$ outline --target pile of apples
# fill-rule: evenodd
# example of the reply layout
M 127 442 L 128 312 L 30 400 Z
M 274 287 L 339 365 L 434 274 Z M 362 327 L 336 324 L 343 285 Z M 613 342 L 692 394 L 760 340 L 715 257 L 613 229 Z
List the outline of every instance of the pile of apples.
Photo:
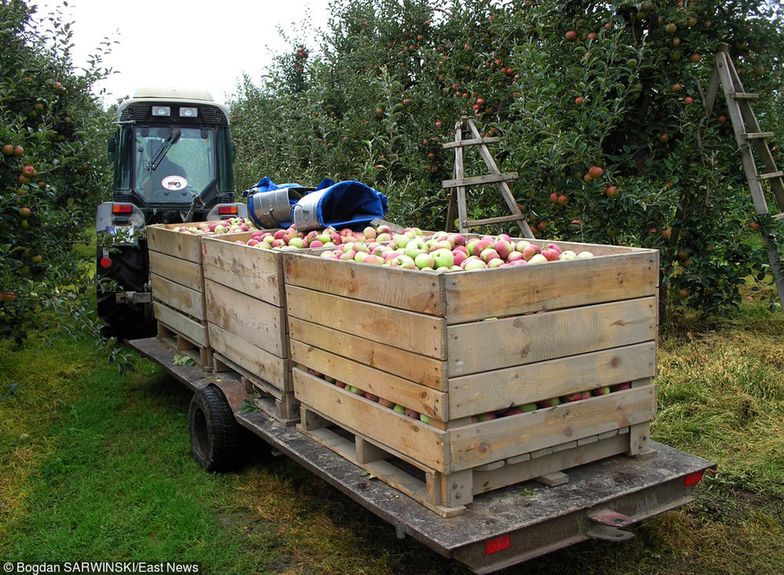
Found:
M 195 226 L 180 226 L 173 228 L 173 232 L 195 235 L 216 235 L 239 232 L 246 232 L 256 228 L 252 222 L 242 217 L 235 217 L 224 220 L 209 222 L 202 222 Z
M 514 240 L 506 234 L 476 238 L 468 238 L 458 233 L 437 232 L 426 238 L 418 228 L 411 228 L 400 234 L 393 234 L 388 242 L 380 242 L 378 237 L 372 242 L 360 242 L 345 243 L 338 249 L 323 252 L 320 257 L 335 260 L 350 260 L 367 264 L 426 271 L 465 271 L 542 264 L 550 262 L 592 258 L 593 254 L 587 251 L 576 253 L 571 250 L 562 250 L 557 244 L 551 243 L 542 248 L 525 240 Z
M 561 397 L 552 398 L 534 403 L 525 404 L 501 410 L 489 412 L 470 417 L 473 423 L 486 421 L 519 414 L 526 413 L 557 406 L 562 404 L 587 399 L 596 396 L 606 395 L 610 393 L 630 389 L 631 381 L 610 386 L 604 386 L 588 391 L 580 392 Z M 419 420 L 428 425 L 431 421 L 429 416 L 385 399 L 352 385 L 346 383 L 307 367 L 307 372 L 351 393 L 358 395 L 408 417 Z
M 390 226 L 381 225 L 377 227 L 367 226 L 360 233 L 347 228 L 339 230 L 333 227 L 328 227 L 321 230 L 316 230 L 306 233 L 298 231 L 295 226 L 278 230 L 256 230 L 247 241 L 236 241 L 259 249 L 275 249 L 332 248 L 349 244 L 361 244 L 371 246 L 381 245 L 378 242 L 389 242 L 392 238 Z

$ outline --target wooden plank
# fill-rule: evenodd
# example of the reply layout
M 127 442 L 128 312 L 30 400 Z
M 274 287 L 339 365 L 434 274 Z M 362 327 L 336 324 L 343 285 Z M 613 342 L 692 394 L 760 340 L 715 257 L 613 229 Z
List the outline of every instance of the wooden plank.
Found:
M 448 326 L 447 330 L 448 340 L 448 374 L 453 377 L 607 349 L 655 340 L 657 333 L 656 317 L 658 304 L 655 297 L 643 298 L 502 319 Z
M 745 132 L 742 137 L 746 140 L 769 139 L 775 136 L 775 132 Z
M 203 292 L 203 280 L 200 266 L 190 261 L 166 255 L 159 252 L 149 251 L 149 260 L 151 273 L 158 275 L 190 289 Z
M 379 405 L 355 394 L 349 393 L 296 367 L 293 371 L 295 395 L 304 405 L 309 406 L 353 432 L 361 434 L 383 445 L 412 458 L 431 469 L 439 471 L 446 469 L 445 433 Z
M 395 269 L 352 262 L 326 260 L 322 258 L 295 253 L 286 253 L 284 257 L 285 281 L 286 285 L 293 285 L 362 301 L 371 302 L 415 312 L 443 317 L 445 308 L 443 296 L 443 274 L 429 274 L 413 270 Z
M 287 311 L 290 316 L 325 326 L 333 326 L 337 329 L 378 342 L 383 343 L 438 359 L 445 359 L 446 350 L 445 339 L 446 327 L 443 319 L 337 296 L 299 287 L 286 285 Z
M 179 312 L 159 302 L 153 301 L 154 315 L 156 319 L 172 329 L 180 333 L 198 345 L 206 348 L 209 344 L 207 325 L 199 323 Z
M 447 390 L 446 369 L 446 362 L 427 357 L 347 333 L 292 317 L 289 317 L 289 330 L 291 338 L 340 356 L 345 357 L 424 386 L 443 391 Z
M 249 343 L 279 357 L 288 358 L 285 310 L 252 297 L 210 280 L 205 280 L 205 291 L 207 306 L 207 318 L 209 322 L 236 336 L 244 339 Z
M 172 231 L 173 228 L 179 226 L 195 227 L 199 224 L 193 223 L 188 224 L 159 224 L 146 227 L 148 249 L 175 257 L 193 262 L 200 265 L 202 261 L 201 242 L 203 236 L 176 232 Z
M 656 376 L 656 343 L 651 341 L 639 344 L 584 354 L 454 378 L 449 379 L 449 415 L 451 419 L 499 410 L 514 405 L 521 405 L 643 378 Z
M 451 460 L 449 472 L 456 471 L 573 441 L 623 427 L 652 420 L 655 413 L 656 403 L 654 386 L 650 385 L 609 394 L 545 409 L 475 424 L 450 431 L 449 444 Z
M 468 220 L 466 223 L 468 227 L 479 227 L 477 226 L 496 224 L 503 223 L 516 222 L 520 220 L 520 219 L 524 219 L 522 215 L 511 215 L 507 216 L 503 216 L 488 218 L 477 220 Z
M 204 296 L 201 290 L 197 290 L 188 288 L 156 274 L 151 274 L 151 282 L 152 294 L 154 299 L 163 303 L 172 308 L 190 316 L 197 320 L 201 321 L 205 320 L 205 305 Z
M 537 311 L 559 309 L 655 295 L 659 277 L 658 253 L 654 250 L 579 260 L 551 262 L 545 265 L 516 267 L 449 274 L 445 274 L 447 324 L 463 323 L 493 317 L 514 316 Z
M 481 137 L 479 138 L 464 139 L 459 141 L 449 142 L 442 145 L 443 149 L 450 149 L 460 147 L 474 146 L 480 144 L 496 143 L 502 140 L 500 137 Z
M 290 364 L 289 360 L 277 356 L 251 343 L 245 338 L 229 332 L 214 324 L 208 323 L 210 345 L 214 350 L 246 371 L 252 376 L 265 381 L 282 391 L 294 391 L 291 383 Z
M 518 178 L 518 172 L 506 172 L 508 173 L 489 174 L 478 176 L 472 176 L 442 181 L 442 188 L 455 188 L 490 184 L 499 182 L 512 181 Z
M 553 453 L 536 459 L 527 459 L 512 465 L 507 460 L 507 465 L 497 470 L 490 472 L 474 471 L 474 495 L 483 493 L 548 474 L 565 470 L 619 454 L 625 453 L 628 448 L 629 441 L 627 436 L 615 434 L 613 437 L 581 447 Z
M 285 306 L 283 286 L 282 252 L 260 249 L 234 243 L 237 239 L 244 240 L 250 237 L 250 233 L 237 236 L 230 240 L 218 238 L 206 238 L 204 242 L 204 277 L 258 299 L 277 306 Z
M 446 393 L 422 386 L 358 362 L 335 355 L 312 346 L 292 339 L 290 343 L 292 360 L 297 363 L 395 403 L 443 421 L 448 421 L 448 398 Z
M 457 200 L 458 216 L 460 224 L 459 228 L 462 233 L 468 231 L 466 224 L 468 218 L 467 214 L 466 191 L 465 186 L 459 186 L 455 189 Z M 455 152 L 454 179 L 461 180 L 464 178 L 464 158 L 463 147 L 456 147 Z M 462 122 L 458 121 L 456 125 L 455 134 L 455 142 L 461 142 L 463 133 Z

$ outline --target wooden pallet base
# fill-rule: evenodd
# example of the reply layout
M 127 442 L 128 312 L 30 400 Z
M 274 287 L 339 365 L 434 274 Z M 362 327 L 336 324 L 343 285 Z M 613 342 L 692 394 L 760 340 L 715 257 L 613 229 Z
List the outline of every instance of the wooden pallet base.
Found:
M 209 347 L 202 346 L 177 330 L 158 320 L 157 325 L 157 333 L 158 339 L 165 343 L 170 347 L 181 354 L 192 358 L 198 366 L 208 372 L 212 370 L 212 352 Z
M 582 440 L 524 454 L 505 460 L 450 474 L 443 474 L 421 465 L 407 457 L 343 426 L 306 405 L 301 405 L 301 420 L 297 429 L 364 469 L 373 476 L 398 489 L 429 509 L 444 517 L 450 517 L 467 512 L 466 506 L 473 501 L 473 496 L 528 480 L 536 480 L 550 487 L 568 482 L 568 475 L 561 472 L 567 469 L 609 457 L 630 452 L 630 428 L 626 427 Z
M 258 409 L 287 426 L 292 426 L 298 423 L 300 419 L 300 403 L 294 396 L 294 392 L 283 392 L 277 387 L 263 380 L 253 376 L 249 372 L 219 353 L 213 352 L 213 369 L 216 374 L 228 371 L 238 374 L 248 393 L 250 399 Z

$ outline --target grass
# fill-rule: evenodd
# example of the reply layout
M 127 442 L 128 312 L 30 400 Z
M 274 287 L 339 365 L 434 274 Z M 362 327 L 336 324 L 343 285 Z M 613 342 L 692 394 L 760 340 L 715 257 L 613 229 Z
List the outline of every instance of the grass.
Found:
M 206 474 L 190 458 L 187 425 L 188 393 L 148 362 L 136 359 L 136 371 L 121 377 L 90 342 L 41 333 L 20 349 L 0 348 L 0 560 L 176 560 L 201 562 L 205 573 L 368 574 L 458 574 L 466 571 L 410 540 L 396 541 L 394 529 L 282 456 L 228 475 Z M 691 317 L 682 321 L 660 345 L 659 412 L 654 429 L 655 438 L 718 462 L 720 471 L 704 482 L 695 505 L 652 519 L 636 529 L 637 539 L 622 545 L 587 542 L 511 569 L 509 573 L 728 574 L 774 574 L 784 572 L 784 317 L 769 315 L 761 304 L 746 303 L 740 315 L 690 332 Z

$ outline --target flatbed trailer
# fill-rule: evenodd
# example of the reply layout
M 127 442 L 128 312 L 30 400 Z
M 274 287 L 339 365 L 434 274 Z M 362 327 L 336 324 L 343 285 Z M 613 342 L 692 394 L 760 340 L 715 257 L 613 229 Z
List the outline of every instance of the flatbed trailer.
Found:
M 210 387 L 219 389 L 237 423 L 251 432 L 394 527 L 399 538 L 408 535 L 443 556 L 460 561 L 476 573 L 490 573 L 588 539 L 623 541 L 634 536 L 624 528 L 661 513 L 684 505 L 693 500 L 693 492 L 706 470 L 714 468 L 714 463 L 659 443 L 652 443 L 654 454 L 644 458 L 619 456 L 571 469 L 568 483 L 551 487 L 530 481 L 477 496 L 466 513 L 450 518 L 441 517 L 389 485 L 369 477 L 366 471 L 292 427 L 288 427 L 260 412 L 243 412 L 243 406 L 248 398 L 244 385 L 230 371 L 213 375 L 196 366 L 174 365 L 172 350 L 155 337 L 130 341 L 129 346 L 158 364 L 177 380 L 197 394 Z

